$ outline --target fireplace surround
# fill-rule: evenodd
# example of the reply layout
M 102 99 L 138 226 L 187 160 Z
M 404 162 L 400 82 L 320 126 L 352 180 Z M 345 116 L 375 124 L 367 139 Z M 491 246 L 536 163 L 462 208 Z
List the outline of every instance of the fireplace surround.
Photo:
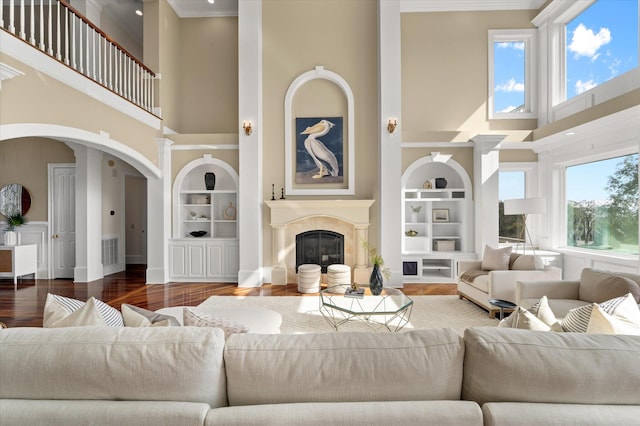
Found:
M 324 230 L 344 235 L 344 259 L 343 263 L 351 267 L 354 282 L 361 284 L 368 283 L 369 271 L 366 251 L 363 246 L 362 241 L 368 241 L 369 209 L 375 200 L 278 200 L 266 202 L 271 214 L 273 268 L 272 266 L 271 280 L 273 285 L 284 285 L 297 282 L 296 271 L 296 236 L 304 232 L 315 230 Z

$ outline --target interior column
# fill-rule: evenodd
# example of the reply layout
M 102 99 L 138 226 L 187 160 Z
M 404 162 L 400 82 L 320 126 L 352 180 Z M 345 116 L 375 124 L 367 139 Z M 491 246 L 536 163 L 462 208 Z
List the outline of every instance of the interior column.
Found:
M 239 167 L 240 171 L 238 202 L 239 242 L 240 247 L 239 258 L 238 287 L 260 287 L 265 279 L 262 268 L 263 236 L 262 212 L 263 208 L 262 177 L 262 66 L 262 0 L 238 0 L 238 25 L 239 45 L 238 49 L 239 71 Z M 252 131 L 247 133 L 243 127 L 244 123 L 251 124 Z
M 498 192 L 499 152 L 499 144 L 507 135 L 479 135 L 471 139 L 475 142 L 474 153 L 474 174 L 475 216 L 476 232 L 475 236 L 476 252 L 481 257 L 484 251 L 484 246 L 489 245 L 497 248 L 499 237 L 499 196 Z
M 70 144 L 74 151 L 76 162 L 75 197 L 76 235 L 76 262 L 74 270 L 74 282 L 88 282 L 103 278 L 102 251 L 102 164 L 103 152 L 80 145 Z
M 400 2 L 396 0 L 379 0 L 379 89 L 380 93 L 379 118 L 379 186 L 378 208 L 379 214 L 380 238 L 377 249 L 385 261 L 385 267 L 389 269 L 390 277 L 384 286 L 402 287 L 402 241 L 401 192 L 402 162 L 401 79 L 401 33 Z M 387 127 L 390 122 L 397 126 L 392 129 Z

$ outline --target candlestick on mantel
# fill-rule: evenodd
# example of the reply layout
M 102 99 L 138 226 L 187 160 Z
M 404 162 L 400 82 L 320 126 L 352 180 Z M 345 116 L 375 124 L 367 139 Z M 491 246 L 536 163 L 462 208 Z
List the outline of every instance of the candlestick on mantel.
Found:
M 277 200 L 275 198 L 274 188 L 274 184 L 272 184 L 272 196 L 271 200 L 273 201 Z
M 285 199 L 284 192 L 284 188 L 281 188 L 281 195 L 280 199 Z

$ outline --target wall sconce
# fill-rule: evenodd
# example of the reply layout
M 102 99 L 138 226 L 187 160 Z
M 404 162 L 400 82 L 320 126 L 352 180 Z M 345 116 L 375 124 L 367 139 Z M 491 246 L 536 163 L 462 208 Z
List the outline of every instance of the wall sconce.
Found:
M 245 120 L 244 122 L 243 120 L 242 128 L 244 129 L 245 133 L 247 136 L 251 135 L 252 131 L 252 122 L 247 120 Z
M 397 119 L 393 118 L 390 118 L 388 122 L 387 129 L 390 134 L 394 133 L 395 130 L 397 126 Z

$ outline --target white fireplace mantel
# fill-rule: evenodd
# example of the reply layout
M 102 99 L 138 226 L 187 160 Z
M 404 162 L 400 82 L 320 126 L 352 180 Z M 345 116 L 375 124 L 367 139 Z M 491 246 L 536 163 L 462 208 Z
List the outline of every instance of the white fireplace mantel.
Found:
M 289 223 L 306 217 L 317 216 L 324 216 L 333 217 L 354 224 L 354 226 L 360 225 L 369 226 L 369 209 L 375 200 L 277 200 L 265 202 L 271 210 L 271 226 L 285 225 Z
M 312 220 L 323 217 L 335 219 L 351 224 L 355 232 L 352 243 L 355 253 L 355 258 L 352 266 L 354 274 L 354 281 L 358 283 L 364 282 L 368 279 L 367 256 L 363 246 L 357 242 L 367 240 L 367 232 L 369 225 L 369 209 L 375 200 L 277 200 L 265 202 L 271 211 L 271 220 L 273 243 L 273 257 L 272 284 L 279 285 L 286 285 L 288 280 L 286 259 L 287 253 L 292 251 L 287 249 L 286 236 L 287 225 L 307 219 Z

